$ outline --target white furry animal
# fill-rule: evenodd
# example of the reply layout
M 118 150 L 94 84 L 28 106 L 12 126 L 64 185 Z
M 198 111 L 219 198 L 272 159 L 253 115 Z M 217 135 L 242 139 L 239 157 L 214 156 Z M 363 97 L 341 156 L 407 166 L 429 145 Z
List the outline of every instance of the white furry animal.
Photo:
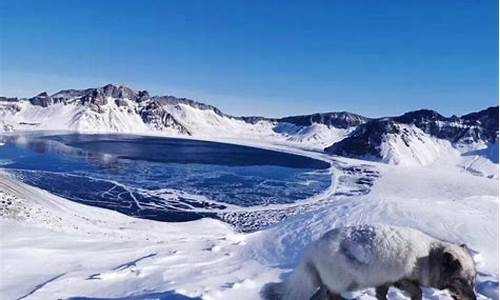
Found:
M 378 299 L 385 299 L 390 286 L 394 286 L 409 293 L 413 300 L 422 298 L 421 286 L 449 290 L 454 299 L 476 299 L 474 291 L 476 273 L 473 259 L 464 245 L 457 245 L 435 239 L 417 230 L 405 227 L 377 225 L 362 225 L 332 229 L 308 248 L 301 262 L 285 283 L 270 283 L 264 287 L 261 294 L 264 298 L 273 300 L 342 299 L 340 295 L 343 292 L 375 287 Z

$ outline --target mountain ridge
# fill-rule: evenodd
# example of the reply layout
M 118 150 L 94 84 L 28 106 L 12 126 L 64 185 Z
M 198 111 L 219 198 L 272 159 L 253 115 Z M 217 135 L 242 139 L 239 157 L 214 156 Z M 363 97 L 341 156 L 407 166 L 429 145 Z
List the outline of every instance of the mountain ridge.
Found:
M 345 111 L 321 113 L 271 118 L 256 116 L 234 116 L 223 112 L 215 106 L 189 99 L 172 96 L 152 96 L 145 90 L 135 90 L 123 85 L 109 84 L 101 87 L 81 89 L 65 89 L 50 95 L 46 91 L 30 98 L 0 97 L 0 125 L 4 131 L 19 130 L 72 130 L 82 132 L 110 132 L 166 135 L 171 136 L 188 136 L 242 138 L 291 143 L 324 150 L 327 154 L 358 158 L 381 160 L 385 162 L 398 164 L 406 160 L 426 164 L 442 153 L 454 149 L 461 151 L 479 150 L 498 143 L 498 105 L 459 116 L 446 117 L 433 110 L 423 109 L 408 112 L 398 116 L 371 118 Z
M 169 95 L 160 95 L 150 96 L 148 91 L 144 90 L 134 90 L 124 85 L 110 83 L 104 86 L 95 88 L 71 89 L 61 90 L 50 95 L 44 91 L 35 96 L 29 98 L 23 97 L 10 97 L 0 96 L 0 101 L 9 102 L 15 102 L 25 100 L 30 101 L 33 105 L 46 106 L 66 101 L 85 96 L 97 98 L 100 101 L 103 97 L 122 98 L 126 98 L 138 102 L 149 99 L 167 103 L 179 103 L 186 104 L 203 109 L 213 109 L 216 113 L 238 119 L 252 120 L 254 122 L 257 120 L 264 120 L 288 122 L 298 125 L 310 125 L 313 123 L 328 123 L 328 120 L 334 117 L 339 117 L 351 116 L 359 119 L 365 122 L 371 120 L 378 120 L 387 118 L 394 119 L 400 119 L 415 114 L 426 114 L 435 116 L 439 119 L 449 119 L 460 118 L 453 114 L 451 117 L 446 117 L 434 110 L 425 108 L 407 112 L 397 116 L 367 117 L 356 113 L 345 111 L 322 112 L 300 115 L 292 115 L 281 117 L 243 116 L 237 116 L 224 113 L 218 108 L 212 105 L 186 98 Z M 465 114 L 460 117 L 461 118 L 468 117 L 486 110 L 494 108 L 499 106 L 492 106 L 482 110 Z M 49 99 L 48 103 L 42 100 Z

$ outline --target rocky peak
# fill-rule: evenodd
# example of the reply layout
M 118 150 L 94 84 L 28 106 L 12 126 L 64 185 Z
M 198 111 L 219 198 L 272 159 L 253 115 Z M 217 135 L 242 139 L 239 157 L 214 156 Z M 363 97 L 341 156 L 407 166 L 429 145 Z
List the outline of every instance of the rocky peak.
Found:
M 468 121 L 471 121 L 475 123 L 480 124 L 486 127 L 491 128 L 498 128 L 499 124 L 499 108 L 500 107 L 496 106 L 494 107 L 490 107 L 486 109 L 480 111 L 467 114 L 462 116 L 461 119 Z
M 105 86 L 98 89 L 99 90 L 100 90 L 105 97 L 119 98 L 121 99 L 126 98 L 134 101 L 137 95 L 133 90 L 125 86 L 109 84 Z
M 101 89 L 93 89 L 88 93 L 84 95 L 81 99 L 81 103 L 85 105 L 95 105 L 99 106 L 106 105 L 107 103 L 107 98 L 104 93 Z
M 120 85 L 109 84 L 105 86 L 97 88 L 91 88 L 79 90 L 74 89 L 62 90 L 50 96 L 45 92 L 42 93 L 28 100 L 34 105 L 38 105 L 44 107 L 61 102 L 66 103 L 74 101 L 83 105 L 88 105 L 101 106 L 107 104 L 109 97 L 120 100 L 127 99 L 133 100 L 133 101 L 149 99 L 149 95 L 145 90 L 138 93 L 135 92 L 126 86 Z
M 46 93 L 48 92 L 43 92 L 29 99 L 30 103 L 34 105 L 38 105 L 44 107 L 48 107 L 48 106 L 53 104 L 53 99 Z
M 44 91 L 34 97 L 41 98 L 48 98 L 50 97 L 47 92 Z
M 448 119 L 446 118 L 435 111 L 427 109 L 420 109 L 422 110 L 411 111 L 413 112 L 408 112 L 400 116 L 392 118 L 398 122 L 407 124 L 414 123 L 420 123 L 432 121 L 443 121 Z
M 143 90 L 138 92 L 135 100 L 138 102 L 141 102 L 147 100 L 151 98 L 149 94 L 146 90 Z

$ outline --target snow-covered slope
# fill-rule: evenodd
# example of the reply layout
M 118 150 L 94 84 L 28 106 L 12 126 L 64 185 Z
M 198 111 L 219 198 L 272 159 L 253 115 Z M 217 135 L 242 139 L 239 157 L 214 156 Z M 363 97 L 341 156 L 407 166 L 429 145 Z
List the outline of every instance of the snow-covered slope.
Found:
M 249 261 L 243 266 L 238 250 L 245 245 L 248 236 L 234 232 L 227 224 L 211 219 L 180 223 L 168 223 L 132 218 L 112 211 L 74 203 L 18 182 L 7 175 L 0 173 L 0 220 L 2 272 L 0 276 L 0 299 L 66 299 L 71 296 L 120 297 L 142 295 L 140 299 L 170 299 L 181 294 L 192 297 L 203 295 L 205 299 L 235 299 L 246 293 L 256 294 L 256 287 L 276 276 L 276 271 L 265 268 L 255 261 Z
M 380 174 L 369 194 L 350 196 L 343 193 L 332 195 L 327 205 L 294 216 L 263 231 L 248 234 L 236 233 L 227 225 L 219 221 L 207 219 L 184 223 L 164 223 L 128 217 L 115 212 L 74 203 L 21 183 L 5 174 L 0 174 L 0 231 L 2 235 L 1 253 L 3 271 L 0 277 L 0 294 L 2 299 L 53 299 L 73 297 L 88 297 L 128 299 L 185 299 L 189 297 L 205 299 L 259 299 L 259 291 L 266 282 L 283 280 L 295 265 L 308 244 L 325 232 L 337 226 L 368 223 L 377 223 L 410 226 L 424 231 L 435 237 L 459 243 L 465 242 L 474 252 L 474 258 L 480 273 L 476 287 L 479 299 L 498 299 L 498 181 L 471 175 L 443 165 L 439 167 L 405 167 L 369 162 L 369 168 L 377 169 Z M 424 299 L 448 299 L 447 291 L 424 289 Z M 374 299 L 373 288 L 346 295 L 350 298 Z M 364 161 L 341 159 L 340 163 L 359 169 L 368 167 Z M 391 288 L 389 299 L 408 299 L 399 291 Z
M 397 123 L 388 120 L 383 122 L 378 122 L 370 126 L 361 126 L 347 138 L 334 144 L 326 149 L 327 152 L 343 156 L 354 157 L 362 157 L 370 159 L 378 159 L 383 162 L 393 164 L 410 165 L 414 164 L 421 165 L 427 165 L 443 155 L 458 155 L 458 151 L 452 147 L 451 143 L 446 140 L 433 137 L 425 133 L 417 126 Z
M 479 278 L 478 291 L 498 300 L 498 181 L 471 175 L 443 165 L 426 167 L 417 166 L 407 167 L 374 163 L 369 163 L 380 172 L 380 176 L 375 182 L 370 193 L 356 197 L 337 197 L 331 206 L 288 219 L 285 223 L 270 229 L 262 233 L 265 237 L 260 240 L 249 241 L 251 251 L 264 262 L 277 263 L 285 267 L 293 265 L 309 243 L 331 228 L 355 224 L 392 224 L 417 228 L 435 237 L 458 243 L 464 242 L 474 251 L 477 267 L 482 274 Z M 424 297 L 430 299 L 442 299 L 443 295 L 433 290 L 426 290 Z M 402 299 L 399 293 L 394 291 L 390 298 Z M 364 299 L 367 294 L 357 292 L 354 296 Z M 348 163 L 353 166 L 360 161 L 352 160 Z M 490 291 L 489 286 L 495 288 Z

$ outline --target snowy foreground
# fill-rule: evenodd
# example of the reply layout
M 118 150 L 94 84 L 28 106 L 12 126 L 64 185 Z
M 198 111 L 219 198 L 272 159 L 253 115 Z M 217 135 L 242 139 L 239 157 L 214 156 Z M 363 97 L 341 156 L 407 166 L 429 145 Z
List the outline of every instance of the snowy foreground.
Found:
M 350 165 L 366 165 L 380 173 L 369 193 L 355 195 L 329 194 L 327 201 L 306 212 L 297 214 L 265 230 L 248 234 L 238 233 L 225 223 L 210 218 L 186 223 L 166 223 L 132 218 L 112 211 L 78 204 L 21 183 L 6 173 L 0 173 L 1 250 L 0 299 L 228 299 L 259 299 L 259 291 L 265 283 L 284 279 L 299 259 L 306 246 L 329 229 L 347 224 L 380 223 L 411 226 L 438 238 L 454 242 L 465 242 L 475 253 L 474 257 L 480 274 L 477 287 L 480 299 L 498 299 L 498 180 L 473 175 L 450 164 L 436 164 L 425 166 L 398 166 L 355 160 L 339 159 L 339 163 Z M 424 296 L 428 299 L 448 299 L 448 294 L 442 291 L 426 290 Z M 367 290 L 343 296 L 353 298 L 374 299 L 374 290 Z M 404 294 L 392 288 L 388 295 L 392 299 L 405 299 Z

